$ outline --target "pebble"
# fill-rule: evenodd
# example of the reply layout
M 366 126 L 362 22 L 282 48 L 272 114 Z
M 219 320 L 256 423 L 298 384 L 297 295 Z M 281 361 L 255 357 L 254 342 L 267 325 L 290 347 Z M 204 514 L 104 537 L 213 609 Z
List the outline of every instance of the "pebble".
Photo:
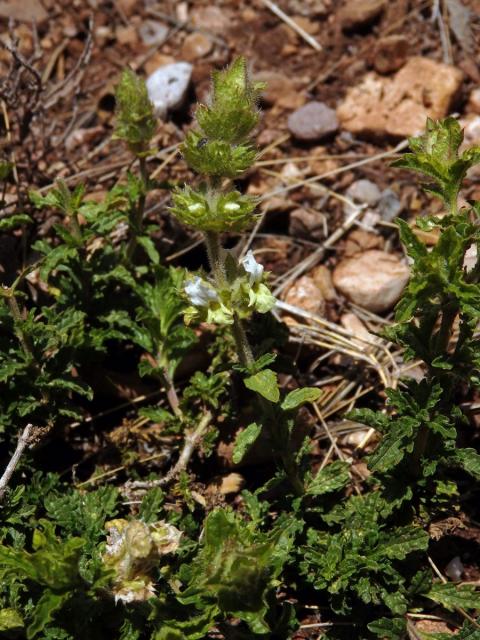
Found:
M 337 300 L 337 295 L 333 284 L 331 271 L 326 265 L 319 265 L 311 272 L 311 276 L 321 292 L 324 299 L 328 302 L 333 302 Z
M 424 57 L 417 56 L 411 58 L 392 78 L 380 76 L 373 72 L 366 74 L 361 82 L 347 91 L 345 99 L 337 108 L 337 116 L 343 129 L 358 135 L 404 137 L 412 136 L 424 131 L 427 118 L 440 119 L 446 116 L 453 100 L 460 90 L 463 78 L 462 72 L 454 66 L 438 62 Z
M 378 203 L 382 195 L 380 190 L 376 184 L 367 179 L 361 179 L 352 183 L 348 189 L 347 188 L 346 196 L 358 204 L 365 204 L 373 207 Z
M 391 222 L 396 217 L 397 217 L 402 210 L 402 205 L 398 197 L 394 191 L 388 188 L 381 193 L 381 196 L 377 206 L 377 210 L 384 222 Z
M 409 268 L 394 255 L 378 250 L 370 250 L 343 260 L 337 265 L 333 273 L 333 282 L 336 289 L 352 302 L 374 313 L 380 313 L 391 309 L 399 299 L 405 286 L 408 282 L 410 273 Z
M 289 304 L 300 308 L 310 313 L 318 315 L 323 315 L 325 311 L 325 302 L 322 295 L 313 278 L 309 276 L 303 276 L 298 279 L 288 291 L 285 297 L 285 302 Z
M 192 70 L 192 65 L 186 62 L 178 62 L 160 67 L 149 76 L 146 81 L 147 90 L 150 98 L 155 108 L 156 115 L 162 118 L 166 116 L 167 112 L 181 107 L 185 99 L 191 78 Z
M 159 46 L 166 40 L 169 30 L 168 26 L 161 22 L 150 20 L 145 20 L 141 25 L 139 29 L 139 34 L 144 44 L 148 46 Z
M 373 65 L 376 71 L 382 74 L 388 74 L 399 70 L 405 63 L 407 59 L 409 47 L 409 42 L 407 38 L 401 35 L 391 35 L 380 39 L 375 46 L 373 61 Z
M 231 15 L 226 8 L 215 6 L 206 6 L 192 9 L 190 16 L 192 25 L 198 29 L 201 29 L 224 36 L 231 26 Z
M 274 71 L 261 71 L 255 74 L 254 79 L 256 81 L 265 83 L 266 85 L 261 97 L 263 102 L 268 106 L 278 105 L 285 108 L 294 109 L 300 107 L 306 101 L 303 93 L 297 91 L 294 81 L 282 73 Z
M 336 112 L 323 103 L 314 101 L 306 104 L 295 111 L 288 117 L 288 127 L 291 133 L 297 140 L 306 141 L 319 141 L 335 133 L 338 129 L 338 124 Z
M 467 106 L 467 111 L 472 112 L 470 113 L 480 114 L 480 88 L 478 88 L 473 90 L 470 94 Z
M 349 0 L 344 7 L 339 10 L 337 14 L 338 18 L 343 29 L 348 30 L 352 30 L 358 27 L 363 27 L 373 22 L 380 14 L 384 9 L 386 5 L 386 0 Z
M 447 565 L 445 569 L 445 574 L 454 582 L 459 582 L 462 578 L 464 571 L 464 566 L 459 556 L 455 556 Z
M 188 34 L 182 45 L 181 53 L 183 58 L 188 61 L 193 61 L 207 55 L 212 49 L 212 41 L 206 36 L 199 32 Z
M 321 212 L 310 209 L 298 208 L 291 211 L 289 219 L 289 234 L 294 237 L 298 237 L 316 240 L 321 240 L 325 238 L 325 233 L 326 221 L 325 216 Z

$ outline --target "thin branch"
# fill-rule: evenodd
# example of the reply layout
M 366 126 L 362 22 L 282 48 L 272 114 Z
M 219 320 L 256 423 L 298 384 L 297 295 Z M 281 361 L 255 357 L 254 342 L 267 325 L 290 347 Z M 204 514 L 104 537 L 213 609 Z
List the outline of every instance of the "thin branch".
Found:
M 5 494 L 9 482 L 14 472 L 25 449 L 30 443 L 33 428 L 33 424 L 28 424 L 21 434 L 18 440 L 16 449 L 3 474 L 0 480 L 0 500 L 2 500 Z
M 155 487 L 162 487 L 167 485 L 177 477 L 187 466 L 189 461 L 211 422 L 212 418 L 212 414 L 208 412 L 203 416 L 198 425 L 192 432 L 186 435 L 184 445 L 176 464 L 169 470 L 165 476 L 156 480 L 144 481 L 134 481 L 126 484 L 125 489 L 129 490 L 134 489 L 149 489 Z

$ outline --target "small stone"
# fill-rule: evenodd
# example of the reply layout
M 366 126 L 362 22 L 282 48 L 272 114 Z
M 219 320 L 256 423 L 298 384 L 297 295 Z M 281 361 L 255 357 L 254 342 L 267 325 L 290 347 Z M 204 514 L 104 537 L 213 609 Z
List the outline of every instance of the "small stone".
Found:
M 218 494 L 226 495 L 239 492 L 245 484 L 245 480 L 243 476 L 238 473 L 232 472 L 225 476 L 214 479 L 207 487 L 207 492 L 211 494 L 220 493 Z
M 226 32 L 231 26 L 231 15 L 226 9 L 215 6 L 206 6 L 193 9 L 190 16 L 192 25 L 197 28 L 224 36 Z
M 346 192 L 346 196 L 358 204 L 365 204 L 373 207 L 378 203 L 381 197 L 381 192 L 377 185 L 369 180 L 365 179 L 361 179 L 352 183 Z
M 279 103 L 283 106 L 288 108 L 288 99 L 286 104 L 285 99 L 292 95 L 296 100 L 302 94 L 298 93 L 296 89 L 295 84 L 292 79 L 279 72 L 271 71 L 261 71 L 255 74 L 254 79 L 256 81 L 265 83 L 266 85 L 261 97 L 263 102 L 269 106 Z
M 136 29 L 131 25 L 126 27 L 122 26 L 117 27 L 115 32 L 116 38 L 119 44 L 124 45 L 133 45 L 138 41 L 138 37 Z
M 359 253 L 373 249 L 381 249 L 384 245 L 384 238 L 379 235 L 363 229 L 354 229 L 348 236 L 345 245 L 344 256 L 349 257 Z
M 155 111 L 158 116 L 164 118 L 167 112 L 181 107 L 185 99 L 190 81 L 192 72 L 192 65 L 185 62 L 179 62 L 160 67 L 147 78 L 146 85 L 149 96 L 155 108 Z
M 325 238 L 326 222 L 325 215 L 320 212 L 311 209 L 297 208 L 290 213 L 289 224 L 289 234 L 294 237 L 298 237 L 310 239 L 321 240 Z
M 184 40 L 181 51 L 183 58 L 188 61 L 193 61 L 207 55 L 212 49 L 212 41 L 205 35 L 199 32 L 195 32 L 188 35 Z
M 392 222 L 393 219 L 399 215 L 403 207 L 398 197 L 392 189 L 386 188 L 381 194 L 381 196 L 377 206 L 377 209 L 382 219 L 386 222 Z
M 285 303 L 298 307 L 310 313 L 318 315 L 323 315 L 325 310 L 325 302 L 320 290 L 317 286 L 312 278 L 308 276 L 301 276 L 288 291 L 285 297 Z
M 321 292 L 324 299 L 328 302 L 333 302 L 337 300 L 337 295 L 333 285 L 332 274 L 329 268 L 324 265 L 320 265 L 311 272 L 311 275 L 316 285 Z
M 42 22 L 48 18 L 48 14 L 40 1 L 41 0 L 23 0 L 20 2 L 17 0 L 0 0 L 0 18 L 4 18 L 22 22 L 34 22 L 38 23 Z
M 349 0 L 345 6 L 338 11 L 337 16 L 343 29 L 350 30 L 360 27 L 369 26 L 380 14 L 384 9 L 386 4 L 386 0 Z
M 323 103 L 317 102 L 309 102 L 292 113 L 288 119 L 288 127 L 292 135 L 297 139 L 303 141 L 318 141 L 330 136 L 336 132 L 338 128 L 338 123 L 335 111 Z
M 473 90 L 470 94 L 467 106 L 467 111 L 472 112 L 470 113 L 480 114 L 480 88 L 478 88 Z
M 410 273 L 409 268 L 394 255 L 378 250 L 370 250 L 343 260 L 336 267 L 333 274 L 334 286 L 350 301 L 374 313 L 380 313 L 391 309 L 399 299 L 405 286 L 409 279 Z
M 409 47 L 409 42 L 406 37 L 399 35 L 391 35 L 380 39 L 377 43 L 374 52 L 373 63 L 375 70 L 382 74 L 388 74 L 399 70 L 405 63 L 407 59 Z
M 361 320 L 353 313 L 346 313 L 341 316 L 340 321 L 341 325 L 355 337 L 358 339 L 365 349 L 366 343 L 374 343 L 378 342 L 378 338 L 369 332 L 368 330 Z
M 135 12 L 137 8 L 138 0 L 116 0 L 116 4 L 117 4 L 120 11 L 127 17 L 132 16 Z
M 459 582 L 462 578 L 464 571 L 464 566 L 459 556 L 455 556 L 447 565 L 445 569 L 445 574 L 454 582 Z
M 381 77 L 374 73 L 368 73 L 359 84 L 348 91 L 344 100 L 337 109 L 337 115 L 342 127 L 348 131 L 357 135 L 407 137 L 412 136 L 424 131 L 427 118 L 440 119 L 446 116 L 453 100 L 461 87 L 463 75 L 456 67 L 421 57 L 413 57 L 391 78 Z
M 159 68 L 175 62 L 175 59 L 171 56 L 163 54 L 159 52 L 155 52 L 144 64 L 144 69 L 147 75 L 148 76 L 155 72 Z
M 139 29 L 140 36 L 144 44 L 148 46 L 159 46 L 166 40 L 169 30 L 168 26 L 161 22 L 150 20 L 145 20 L 141 25 Z

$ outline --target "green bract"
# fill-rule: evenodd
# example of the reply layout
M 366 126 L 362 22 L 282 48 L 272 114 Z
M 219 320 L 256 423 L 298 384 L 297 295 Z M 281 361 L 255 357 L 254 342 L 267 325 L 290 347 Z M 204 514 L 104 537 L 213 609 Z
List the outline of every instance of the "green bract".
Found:
M 149 97 L 144 81 L 128 68 L 123 73 L 119 84 L 116 89 L 115 95 L 116 99 L 116 111 L 117 119 L 114 137 L 124 140 L 136 155 L 145 153 L 156 129 L 156 121 L 154 115 L 154 109 Z
M 208 176 L 236 178 L 245 172 L 254 163 L 256 156 L 256 150 L 249 144 L 243 144 L 233 145 L 223 140 L 209 140 L 203 137 L 201 133 L 194 131 L 189 131 L 181 148 L 187 164 L 195 171 Z
M 170 210 L 182 223 L 203 231 L 221 232 L 226 231 L 242 231 L 251 225 L 254 220 L 254 212 L 257 201 L 255 198 L 246 195 L 242 195 L 237 191 L 231 191 L 224 194 L 206 189 L 197 191 L 187 186 L 183 189 L 177 188 L 172 195 L 173 205 Z

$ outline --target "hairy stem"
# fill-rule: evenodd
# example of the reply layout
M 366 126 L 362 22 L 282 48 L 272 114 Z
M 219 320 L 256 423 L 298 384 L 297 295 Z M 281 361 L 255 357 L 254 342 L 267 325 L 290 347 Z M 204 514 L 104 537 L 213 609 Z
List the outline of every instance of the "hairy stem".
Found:
M 142 155 L 139 158 L 139 162 L 140 174 L 143 182 L 141 195 L 139 197 L 138 204 L 135 210 L 130 226 L 130 239 L 128 244 L 126 254 L 129 262 L 133 259 L 138 243 L 138 237 L 141 236 L 143 229 L 143 220 L 145 208 L 147 186 L 148 184 L 148 175 L 146 157 Z

